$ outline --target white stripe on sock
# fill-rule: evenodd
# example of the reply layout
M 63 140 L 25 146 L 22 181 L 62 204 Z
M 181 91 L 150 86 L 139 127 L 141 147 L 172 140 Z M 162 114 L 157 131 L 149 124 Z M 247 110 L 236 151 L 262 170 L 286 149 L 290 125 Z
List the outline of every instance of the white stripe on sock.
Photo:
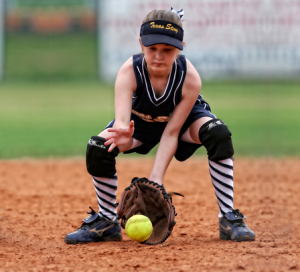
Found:
M 94 186 L 99 189 L 108 193 L 108 194 L 115 195 L 116 195 L 116 190 L 112 188 L 110 188 L 104 185 L 97 183 L 95 180 L 97 180 L 103 183 L 105 183 L 109 185 L 117 186 L 117 180 L 113 179 L 110 180 L 110 182 L 106 181 L 107 182 L 103 182 L 101 177 L 94 177 Z
M 221 193 L 222 192 L 232 197 L 233 200 L 233 191 L 229 188 L 228 188 L 221 184 L 216 180 L 212 179 L 214 177 L 224 184 L 229 186 L 233 188 L 233 180 L 220 174 L 216 172 L 217 171 L 233 177 L 233 170 L 226 167 L 220 165 L 212 161 L 208 161 L 211 166 L 209 166 L 211 177 L 212 182 L 215 187 L 215 193 L 218 198 L 217 199 L 219 206 L 219 217 L 223 217 L 223 213 L 227 213 L 229 211 L 233 209 L 233 201 L 229 198 Z M 233 162 L 231 158 L 230 158 L 220 161 L 220 163 L 233 167 Z M 230 208 L 227 207 L 223 205 L 221 201 L 230 206 Z M 213 166 L 216 170 L 216 171 L 215 172 L 212 168 Z M 218 188 L 221 192 L 217 191 Z
M 216 181 L 216 183 L 218 179 L 219 180 L 224 183 L 232 187 L 233 189 L 233 180 L 232 180 L 229 178 L 223 176 L 216 172 L 210 167 L 210 171 L 211 175 L 217 179 Z M 216 167 L 215 168 L 220 171 L 222 171 Z
M 233 176 L 233 170 L 226 167 L 224 167 L 212 161 L 210 161 L 211 165 L 215 168 L 219 170 L 228 175 Z M 225 162 L 227 163 L 223 162 L 226 160 L 219 161 L 223 164 L 226 165 L 233 167 L 233 163 L 231 159 L 228 159 L 230 160 Z M 229 162 L 231 163 L 229 165 L 228 161 Z
M 116 202 L 116 194 L 117 190 L 98 183 L 97 184 L 96 180 L 106 184 L 109 185 L 115 186 L 117 187 L 118 180 L 116 179 L 112 179 L 101 177 L 93 177 L 93 181 L 95 188 L 96 193 L 98 202 L 99 204 L 115 214 L 117 214 L 116 212 L 116 208 L 112 206 L 114 206 Z M 117 218 L 115 216 L 108 212 L 103 209 L 99 206 L 99 214 L 102 214 L 113 221 Z M 100 197 L 112 204 L 110 205 L 100 199 L 99 197 Z M 108 193 L 114 197 L 112 197 L 104 193 Z M 115 177 L 117 177 L 116 174 Z

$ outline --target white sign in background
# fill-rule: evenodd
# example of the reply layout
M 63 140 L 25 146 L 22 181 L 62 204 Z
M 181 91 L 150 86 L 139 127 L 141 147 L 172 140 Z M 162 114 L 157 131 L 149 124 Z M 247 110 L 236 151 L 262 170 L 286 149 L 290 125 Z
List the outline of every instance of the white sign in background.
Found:
M 177 10 L 184 8 L 184 19 L 183 23 L 185 47 L 182 53 L 190 60 L 199 72 L 202 78 L 242 77 L 246 78 L 259 77 L 300 76 L 300 15 L 300 0 L 195 0 L 167 0 L 163 1 L 157 0 L 99 0 L 100 22 L 100 58 L 101 62 L 100 73 L 101 77 L 107 80 L 114 80 L 118 71 L 124 62 L 132 55 L 141 51 L 138 41 L 140 26 L 145 16 L 154 9 L 164 9 L 169 10 L 171 6 Z

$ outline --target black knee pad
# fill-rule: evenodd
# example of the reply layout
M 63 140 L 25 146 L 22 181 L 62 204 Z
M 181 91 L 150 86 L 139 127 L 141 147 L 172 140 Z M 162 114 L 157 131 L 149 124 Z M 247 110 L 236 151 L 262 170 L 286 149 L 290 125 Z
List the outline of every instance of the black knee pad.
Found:
M 226 125 L 222 120 L 218 119 L 214 119 L 207 122 L 200 128 L 199 133 L 199 138 L 204 147 L 206 148 L 209 160 L 213 161 L 217 161 L 229 158 L 233 156 L 234 152 L 231 137 L 231 133 Z
M 115 175 L 116 171 L 116 157 L 119 153 L 118 147 L 116 147 L 110 152 L 108 152 L 109 146 L 104 145 L 106 139 L 98 136 L 92 136 L 87 145 L 86 158 L 87 171 L 93 176 L 100 177 L 107 177 L 109 178 Z

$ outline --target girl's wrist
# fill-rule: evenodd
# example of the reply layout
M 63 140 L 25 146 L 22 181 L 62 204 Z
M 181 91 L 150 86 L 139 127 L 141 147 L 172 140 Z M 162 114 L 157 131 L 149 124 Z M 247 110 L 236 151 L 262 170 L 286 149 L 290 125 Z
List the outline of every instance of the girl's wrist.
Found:
M 155 175 L 150 174 L 149 180 L 157 183 L 161 185 L 162 185 L 162 180 L 164 179 Z

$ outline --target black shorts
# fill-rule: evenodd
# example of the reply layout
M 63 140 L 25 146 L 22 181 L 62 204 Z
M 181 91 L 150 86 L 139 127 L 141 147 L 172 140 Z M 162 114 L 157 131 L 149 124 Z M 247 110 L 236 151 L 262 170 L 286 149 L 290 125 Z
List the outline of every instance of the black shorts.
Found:
M 132 114 L 130 119 L 135 121 L 135 128 L 133 138 L 139 140 L 142 144 L 141 146 L 134 148 L 124 152 L 126 154 L 135 152 L 141 154 L 146 154 L 159 143 L 165 127 L 166 127 L 167 123 L 147 122 L 141 119 L 137 115 Z M 175 158 L 179 161 L 183 161 L 189 158 L 198 148 L 202 146 L 201 144 L 196 144 L 190 143 L 180 140 L 180 139 L 183 134 L 190 126 L 194 122 L 199 119 L 203 117 L 210 117 L 214 119 L 217 117 L 211 113 L 211 109 L 208 103 L 204 100 L 200 94 L 197 100 L 181 129 L 179 135 L 178 141 L 178 145 L 177 149 L 175 153 Z M 112 120 L 105 129 L 112 127 L 114 123 L 114 120 Z

